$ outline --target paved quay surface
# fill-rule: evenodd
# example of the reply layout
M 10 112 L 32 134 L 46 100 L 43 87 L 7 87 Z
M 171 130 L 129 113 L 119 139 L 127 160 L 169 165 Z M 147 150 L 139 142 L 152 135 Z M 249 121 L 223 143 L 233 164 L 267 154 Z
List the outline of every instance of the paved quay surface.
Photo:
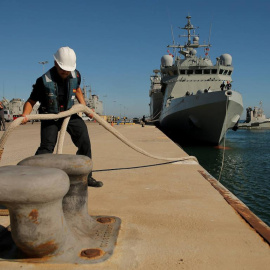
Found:
M 270 251 L 269 246 L 236 212 L 198 171 L 203 169 L 199 164 L 191 164 L 169 163 L 165 161 L 152 159 L 136 152 L 125 145 L 98 124 L 88 122 L 93 154 L 94 170 L 93 176 L 104 183 L 103 188 L 89 188 L 89 214 L 95 216 L 101 215 L 116 216 L 122 219 L 122 223 L 114 253 L 107 261 L 101 263 L 84 265 L 68 264 L 36 264 L 0 261 L 0 269 L 126 269 L 253 269 L 266 269 L 270 262 Z M 138 146 L 155 155 L 167 157 L 182 157 L 188 155 L 157 129 L 151 126 L 130 125 L 126 126 L 120 125 L 114 127 Z M 39 123 L 18 127 L 10 136 L 5 147 L 0 166 L 16 164 L 21 160 L 34 154 L 39 144 Z M 76 150 L 67 134 L 63 153 L 74 154 Z M 0 217 L 0 224 L 6 227 L 9 223 L 9 217 Z

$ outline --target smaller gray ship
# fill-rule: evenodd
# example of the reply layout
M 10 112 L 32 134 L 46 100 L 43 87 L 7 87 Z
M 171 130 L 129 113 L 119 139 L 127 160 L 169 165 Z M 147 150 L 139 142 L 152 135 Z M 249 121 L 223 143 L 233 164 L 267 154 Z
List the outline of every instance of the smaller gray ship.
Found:
M 86 106 L 93 110 L 99 115 L 103 115 L 103 102 L 99 100 L 99 99 L 98 95 L 92 94 L 92 91 L 91 86 L 87 92 L 87 86 L 84 85 L 82 90 L 86 104 Z M 85 114 L 82 114 L 82 118 L 85 120 L 89 120 L 91 118 L 86 117 Z M 89 98 L 87 93 L 89 90 Z M 76 100 L 75 103 L 78 103 Z
M 156 70 L 158 69 L 152 71 L 155 73 L 155 74 L 150 77 L 151 85 L 149 93 L 150 99 L 150 109 L 151 121 L 154 122 L 158 121 L 161 111 L 161 109 L 163 101 L 163 94 L 161 90 L 162 86 L 161 81 L 160 70 Z
M 262 103 L 261 101 L 259 107 L 256 107 L 256 105 L 253 109 L 250 107 L 249 106 L 246 110 L 246 119 L 244 123 L 240 123 L 238 124 L 238 128 L 243 129 L 270 129 L 270 118 L 266 118 L 262 105 Z

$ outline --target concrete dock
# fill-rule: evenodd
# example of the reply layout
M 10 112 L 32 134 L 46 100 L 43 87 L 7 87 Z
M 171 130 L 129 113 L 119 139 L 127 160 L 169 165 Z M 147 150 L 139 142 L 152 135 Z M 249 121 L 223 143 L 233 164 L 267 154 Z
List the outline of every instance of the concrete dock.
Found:
M 0 269 L 124 269 L 218 269 L 267 269 L 270 264 L 270 252 L 269 245 L 235 210 L 224 198 L 205 178 L 200 172 L 205 170 L 199 165 L 193 162 L 171 162 L 150 158 L 134 151 L 121 142 L 97 123 L 87 122 L 91 140 L 94 166 L 93 177 L 104 182 L 103 188 L 89 188 L 89 214 L 94 216 L 105 215 L 119 217 L 122 222 L 121 227 L 113 255 L 107 260 L 101 263 L 81 265 L 71 264 L 39 264 L 4 261 L 0 261 Z M 159 156 L 180 158 L 188 155 L 183 150 L 156 128 L 152 126 L 128 125 L 116 125 L 115 128 L 135 144 L 148 152 Z M 40 123 L 32 123 L 15 129 L 6 143 L 0 166 L 14 165 L 23 159 L 34 154 L 39 144 L 40 132 Z M 63 153 L 74 154 L 76 150 L 67 133 L 65 140 Z M 8 227 L 9 223 L 9 216 L 0 216 L 0 228 Z

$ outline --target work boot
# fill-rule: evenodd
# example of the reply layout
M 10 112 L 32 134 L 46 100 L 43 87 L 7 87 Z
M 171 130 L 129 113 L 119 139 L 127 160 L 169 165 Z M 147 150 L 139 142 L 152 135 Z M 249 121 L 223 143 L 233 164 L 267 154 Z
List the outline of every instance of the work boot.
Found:
M 88 178 L 88 186 L 93 187 L 101 187 L 103 186 L 103 182 L 95 180 L 92 176 L 89 175 Z

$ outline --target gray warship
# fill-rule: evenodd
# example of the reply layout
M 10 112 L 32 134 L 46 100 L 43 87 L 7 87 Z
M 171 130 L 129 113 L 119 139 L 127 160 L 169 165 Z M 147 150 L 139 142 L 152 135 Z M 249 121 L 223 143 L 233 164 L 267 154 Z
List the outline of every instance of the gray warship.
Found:
M 251 106 L 246 109 L 246 119 L 244 123 L 239 123 L 238 127 L 241 129 L 270 129 L 270 118 L 266 118 L 262 105 L 262 100 L 259 105 L 259 107 L 255 106 L 252 110 Z
M 160 72 L 160 70 L 155 69 L 157 70 L 153 70 L 154 73 L 155 74 L 150 77 L 151 85 L 149 93 L 150 99 L 150 109 L 151 121 L 154 122 L 158 121 L 161 111 L 162 104 L 163 100 L 163 94 L 161 90 L 162 88 Z
M 233 68 L 231 55 L 227 54 L 223 54 L 216 59 L 216 64 L 214 65 L 209 57 L 210 43 L 201 45 L 199 43 L 199 35 L 195 34 L 195 27 L 190 23 L 191 16 L 187 16 L 187 23 L 183 29 L 187 31 L 187 35 L 183 35 L 179 37 L 187 37 L 187 43 L 184 45 L 168 45 L 168 47 L 178 51 L 177 55 L 168 54 L 161 57 L 160 76 L 160 90 L 154 90 L 155 83 L 151 83 L 150 96 L 150 120 L 157 121 L 157 125 L 168 134 L 180 140 L 188 140 L 194 142 L 199 142 L 217 145 L 221 142 L 227 130 L 235 127 L 237 124 L 243 111 L 243 103 L 241 93 L 231 89 Z M 197 48 L 204 48 L 204 56 L 197 57 Z M 162 94 L 162 102 L 157 102 L 160 98 L 160 94 Z
M 99 96 L 95 94 L 92 94 L 92 90 L 90 85 L 89 88 L 89 89 L 87 92 L 87 86 L 84 85 L 82 90 L 85 100 L 87 108 L 88 106 L 90 109 L 94 109 L 97 114 L 102 115 L 103 115 L 103 103 L 100 99 L 99 101 Z M 89 93 L 89 97 L 87 93 L 88 91 Z

